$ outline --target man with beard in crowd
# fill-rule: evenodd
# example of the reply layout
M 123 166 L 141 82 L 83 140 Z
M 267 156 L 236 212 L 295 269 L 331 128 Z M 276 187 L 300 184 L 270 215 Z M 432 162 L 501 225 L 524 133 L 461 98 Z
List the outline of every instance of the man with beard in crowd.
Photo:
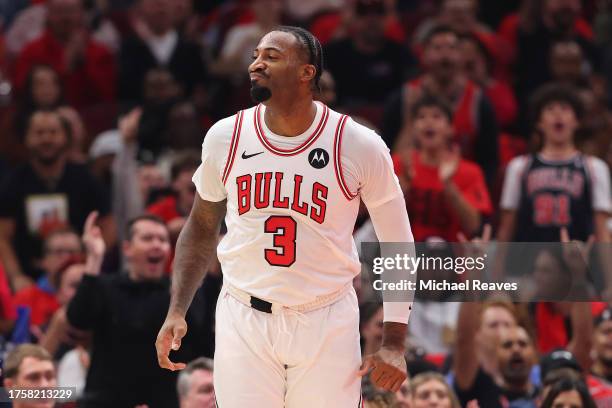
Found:
M 71 132 L 69 124 L 59 111 L 34 111 L 27 124 L 24 143 L 29 152 L 29 163 L 18 168 L 4 180 L 4 184 L 0 189 L 0 256 L 15 291 L 33 283 L 32 279 L 38 278 L 33 261 L 41 256 L 42 240 L 55 229 L 69 227 L 80 231 L 88 214 L 95 209 L 101 215 L 100 223 L 107 246 L 113 246 L 115 239 L 115 231 L 114 222 L 110 212 L 109 198 L 84 164 L 71 163 L 67 156 L 71 142 Z
M 530 381 L 530 372 L 536 360 L 534 343 L 524 328 L 518 325 L 512 326 L 500 331 L 497 340 L 495 364 L 498 370 L 498 375 L 493 376 L 485 371 L 478 358 L 476 338 L 479 322 L 472 317 L 478 313 L 478 303 L 462 303 L 459 314 L 456 347 L 453 364 L 454 388 L 463 406 L 470 400 L 476 399 L 481 407 L 493 408 L 504 407 L 511 403 L 524 407 L 535 407 L 535 400 L 538 391 L 535 385 Z
M 414 142 L 409 134 L 412 126 L 410 113 L 413 105 L 423 96 L 429 94 L 440 98 L 452 108 L 454 133 L 453 142 L 459 145 L 463 158 L 474 161 L 481 167 L 490 186 L 497 169 L 497 146 L 498 130 L 493 108 L 480 87 L 468 79 L 461 69 L 460 40 L 458 35 L 448 26 L 437 26 L 429 32 L 425 39 L 421 63 L 425 72 L 420 76 L 405 83 L 400 90 L 390 97 L 387 103 L 382 132 L 382 136 L 388 145 L 400 148 L 406 145 L 411 146 Z M 405 133 L 409 133 L 404 137 L 400 137 Z

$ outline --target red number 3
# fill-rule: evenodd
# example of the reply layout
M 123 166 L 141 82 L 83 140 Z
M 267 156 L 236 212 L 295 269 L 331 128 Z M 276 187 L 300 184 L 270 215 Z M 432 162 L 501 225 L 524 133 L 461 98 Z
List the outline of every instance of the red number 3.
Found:
M 295 262 L 296 254 L 296 228 L 297 224 L 293 218 L 289 216 L 270 216 L 265 222 L 265 233 L 274 233 L 273 240 L 274 249 L 265 249 L 265 258 L 270 265 L 276 266 L 289 267 Z

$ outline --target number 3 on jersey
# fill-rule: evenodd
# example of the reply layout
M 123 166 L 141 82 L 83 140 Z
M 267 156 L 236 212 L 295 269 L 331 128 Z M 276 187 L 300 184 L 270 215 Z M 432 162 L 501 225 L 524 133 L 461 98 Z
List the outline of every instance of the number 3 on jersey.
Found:
M 296 221 L 290 216 L 271 216 L 265 221 L 264 228 L 265 233 L 273 233 L 273 245 L 274 249 L 265 249 L 265 258 L 270 265 L 276 266 L 289 267 L 296 261 Z

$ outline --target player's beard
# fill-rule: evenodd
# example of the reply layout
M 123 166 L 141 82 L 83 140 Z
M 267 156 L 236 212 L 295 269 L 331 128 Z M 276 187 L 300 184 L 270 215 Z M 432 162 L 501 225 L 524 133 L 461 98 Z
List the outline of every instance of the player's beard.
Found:
M 272 95 L 271 90 L 267 87 L 258 85 L 252 80 L 251 85 L 250 94 L 252 99 L 255 103 L 259 103 L 267 101 Z

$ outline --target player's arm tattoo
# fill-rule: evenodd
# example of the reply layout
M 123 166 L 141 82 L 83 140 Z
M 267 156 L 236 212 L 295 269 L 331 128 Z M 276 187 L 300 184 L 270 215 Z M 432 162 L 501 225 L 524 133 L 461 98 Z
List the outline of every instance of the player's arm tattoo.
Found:
M 226 201 L 216 202 L 203 201 L 196 193 L 194 204 L 190 214 L 184 226 L 179 235 L 177 242 L 173 268 L 173 274 L 172 291 L 169 314 L 179 314 L 184 317 L 195 294 L 211 264 L 216 260 L 216 250 L 221 223 L 226 211 Z

